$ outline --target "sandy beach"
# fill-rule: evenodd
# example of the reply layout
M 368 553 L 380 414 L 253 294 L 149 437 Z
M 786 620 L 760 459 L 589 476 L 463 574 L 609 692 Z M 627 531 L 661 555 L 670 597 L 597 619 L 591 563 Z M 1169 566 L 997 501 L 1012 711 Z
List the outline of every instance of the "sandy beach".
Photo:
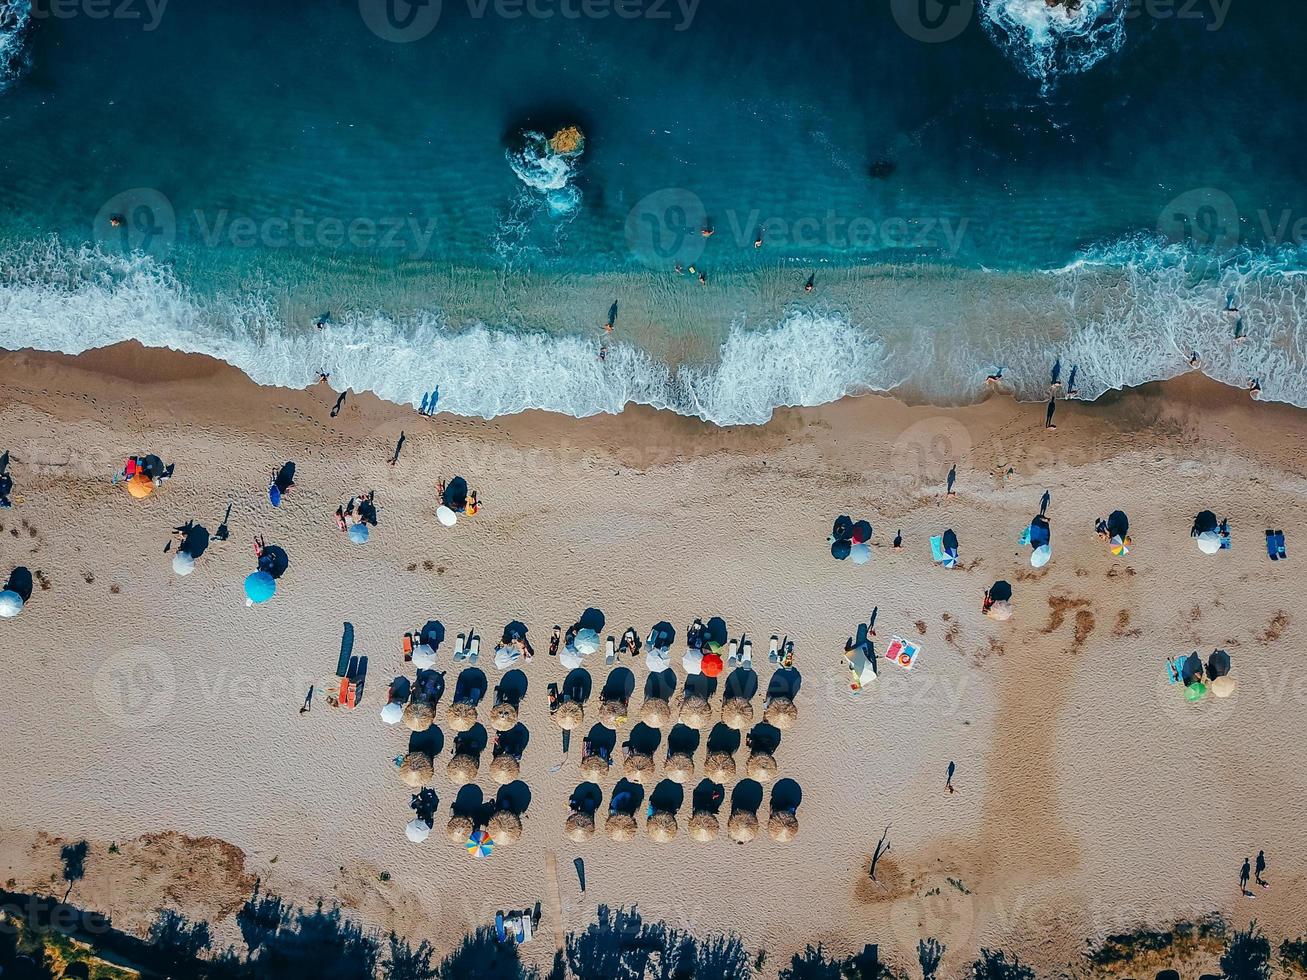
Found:
M 982 945 L 1012 948 L 1042 973 L 1067 973 L 1088 942 L 1125 929 L 1218 911 L 1237 924 L 1255 917 L 1276 941 L 1301 934 L 1307 857 L 1303 579 L 1307 416 L 1198 379 L 1180 379 L 1089 404 L 1062 402 L 1054 431 L 1043 429 L 1044 409 L 1002 396 L 952 411 L 872 396 L 778 414 L 768 426 L 723 430 L 646 409 L 584 420 L 534 413 L 489 421 L 417 414 L 363 395 L 330 418 L 335 391 L 261 388 L 220 362 L 125 345 L 80 356 L 0 353 L 0 451 L 11 451 L 16 505 L 0 514 L 0 573 L 25 565 L 37 583 L 23 615 L 0 626 L 7 667 L 0 876 L 25 892 L 56 888 L 60 844 L 85 838 L 92 848 L 72 901 L 142 930 L 160 907 L 175 907 L 235 938 L 232 914 L 256 883 L 295 902 L 336 901 L 366 925 L 447 947 L 500 910 L 544 904 L 540 937 L 522 955 L 547 964 L 564 930 L 584 927 L 599 905 L 628 905 L 696 932 L 731 930 L 768 955 L 766 975 L 810 941 L 844 953 L 878 941 L 884 959 L 916 976 L 916 939 L 933 935 L 948 945 L 941 975 L 958 976 Z M 690 621 L 717 615 L 752 638 L 762 690 L 773 671 L 765 650 L 773 632 L 795 640 L 799 720 L 776 751 L 779 773 L 802 786 L 797 840 L 695 843 L 686 836 L 690 789 L 674 843 L 568 842 L 562 829 L 605 674 L 602 655 L 587 662 L 597 694 L 565 758 L 545 691 L 566 672 L 545 654 L 553 624 L 569 625 L 589 606 L 605 612 L 607 634 L 668 620 L 677 627 L 676 672 Z M 443 837 L 455 790 L 436 759 L 437 831 L 421 846 L 404 840 L 410 794 L 393 767 L 409 734 L 378 719 L 390 679 L 404 673 L 400 635 L 432 619 L 486 637 L 480 666 L 494 684 L 493 643 L 510 620 L 525 621 L 536 649 L 521 717 L 532 735 L 521 765 L 531 795 L 523 840 L 478 863 Z M 839 662 L 844 642 L 877 606 L 878 650 L 898 633 L 923 649 L 911 673 L 883 663 L 878 681 L 855 697 Z M 1238 693 L 1193 704 L 1165 680 L 1165 658 L 1228 649 Z M 325 703 L 345 620 L 370 666 L 361 706 L 352 712 Z M 191 519 L 214 531 L 230 501 L 231 541 L 212 544 L 186 579 L 170 570 L 169 531 Z M 292 563 L 267 606 L 246 608 L 240 582 L 254 567 L 252 535 L 284 547 Z M 134 451 L 174 461 L 177 474 L 147 500 L 133 500 L 109 478 Z M 484 511 L 448 530 L 435 521 L 436 481 L 458 473 L 483 495 Z M 841 513 L 875 525 L 872 560 L 862 567 L 832 560 L 825 538 Z M 381 516 L 366 546 L 351 545 L 331 516 L 339 503 L 373 488 Z M 1036 572 L 1017 540 L 1049 490 L 1054 559 Z M 1234 549 L 1207 557 L 1188 535 L 1195 514 L 1208 508 L 1232 523 Z M 1094 520 L 1119 507 L 1130 515 L 1134 550 L 1116 559 L 1094 532 Z M 998 578 L 1013 583 L 1013 620 L 996 623 L 981 615 L 982 592 Z M 1264 847 L 1273 888 L 1240 898 L 1239 865 Z M 952 527 L 962 543 L 959 570 L 932 565 L 928 539 Z M 297 486 L 276 510 L 267 503 L 268 474 L 294 460 Z M 1286 530 L 1289 561 L 1268 561 L 1264 529 Z M 891 847 L 871 882 L 867 864 L 886 827 Z M 452 692 L 458 669 L 443 646 L 437 663 Z M 945 473 L 957 464 L 957 497 L 944 496 Z M 493 797 L 487 751 L 477 783 Z M 571 866 L 577 856 L 587 865 L 583 895 Z M 397 466 L 386 465 L 402 430 L 406 438 Z M 957 793 L 943 789 L 950 760 Z

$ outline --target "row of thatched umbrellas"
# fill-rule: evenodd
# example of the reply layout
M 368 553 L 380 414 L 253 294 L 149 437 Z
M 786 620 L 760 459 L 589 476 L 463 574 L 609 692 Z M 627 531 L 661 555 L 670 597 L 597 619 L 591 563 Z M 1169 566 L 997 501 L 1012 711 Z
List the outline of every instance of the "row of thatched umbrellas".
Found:
M 761 828 L 756 812 L 736 807 L 727 821 L 727 834 L 735 842 L 746 843 L 756 839 Z M 645 828 L 648 838 L 657 843 L 666 843 L 675 840 L 680 832 L 676 814 L 663 810 L 653 812 L 646 820 Z M 688 836 L 695 842 L 711 842 L 720 835 L 720 820 L 716 814 L 708 810 L 696 810 L 687 824 Z M 611 812 L 604 822 L 604 832 L 611 841 L 628 842 L 638 837 L 638 822 L 633 813 Z M 767 832 L 775 842 L 792 841 L 798 834 L 798 817 L 791 811 L 774 809 L 767 823 Z M 572 842 L 583 843 L 596 836 L 596 821 L 593 813 L 574 810 L 566 820 L 565 834 Z
M 656 781 L 657 767 L 652 753 L 633 751 L 627 752 L 623 765 L 624 776 L 636 783 L 649 786 Z M 714 751 L 707 754 L 702 775 L 718 783 L 731 782 L 737 775 L 737 765 L 733 754 L 722 751 Z M 667 755 L 663 768 L 663 776 L 681 785 L 689 782 L 695 777 L 695 764 L 692 754 L 684 752 L 674 752 Z M 750 753 L 745 766 L 748 777 L 760 782 L 767 782 L 776 776 L 778 768 L 774 755 L 770 752 L 755 750 Z M 580 766 L 582 775 L 595 781 L 609 774 L 611 770 L 610 762 L 595 752 L 584 757 Z

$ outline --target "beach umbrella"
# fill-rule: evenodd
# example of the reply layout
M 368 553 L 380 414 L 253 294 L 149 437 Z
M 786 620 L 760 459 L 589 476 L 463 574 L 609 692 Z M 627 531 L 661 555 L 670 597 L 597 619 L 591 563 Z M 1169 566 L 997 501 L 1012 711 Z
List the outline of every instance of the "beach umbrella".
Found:
M 493 758 L 489 768 L 492 777 L 499 785 L 505 785 L 519 778 L 521 770 L 519 761 L 511 755 L 505 753 Z
M 435 716 L 434 709 L 430 703 L 422 700 L 413 700 L 402 706 L 401 713 L 401 719 L 406 728 L 414 732 L 423 732 L 429 729 L 434 724 Z
M 702 657 L 701 668 L 703 675 L 710 677 L 716 677 L 720 676 L 724 669 L 724 663 L 720 655 L 714 652 L 710 652 Z
M 1129 546 L 1130 540 L 1128 537 L 1124 539 L 1119 536 L 1112 536 L 1110 543 L 1110 552 L 1115 556 L 1120 557 L 1129 553 Z
M 752 704 L 749 700 L 739 697 L 727 698 L 723 704 L 722 715 L 722 722 L 732 729 L 739 731 L 749 727 L 754 721 L 754 709 Z
M 1205 554 L 1210 555 L 1217 554 L 1221 549 L 1221 542 L 1219 534 L 1214 531 L 1206 531 L 1197 535 L 1197 543 L 1200 550 Z
M 146 498 L 154 492 L 155 486 L 151 478 L 142 471 L 138 471 L 133 477 L 126 481 L 126 488 L 130 495 L 138 499 Z
M 466 701 L 458 701 L 450 704 L 446 710 L 446 721 L 451 731 L 461 733 L 469 731 L 477 722 L 477 710 L 475 705 Z
M 1197 702 L 1206 694 L 1207 690 L 1206 686 L 1200 681 L 1196 681 L 1186 686 L 1186 699 L 1191 702 Z
M 656 843 L 667 843 L 673 841 L 678 833 L 678 825 L 674 814 L 666 811 L 656 811 L 648 819 L 646 823 L 646 831 L 649 838 Z
M 850 559 L 856 565 L 863 565 L 869 562 L 871 555 L 870 549 L 868 545 L 864 543 L 860 543 L 852 546 L 850 553 Z
M 491 855 L 496 842 L 490 833 L 485 830 L 477 830 L 472 833 L 465 845 L 468 852 L 475 858 L 480 859 L 487 858 Z
M 431 756 L 422 751 L 412 751 L 404 756 L 399 767 L 400 778 L 410 787 L 419 788 L 429 783 L 434 776 L 434 771 Z
M 492 726 L 496 731 L 505 732 L 516 726 L 519 715 L 518 710 L 511 702 L 503 701 L 491 707 L 490 718 Z
M 500 810 L 493 815 L 488 823 L 487 828 L 496 843 L 503 845 L 510 845 L 520 841 L 523 833 L 522 821 L 518 815 L 508 810 Z
M 701 650 L 691 649 L 686 652 L 683 658 L 683 668 L 688 676 L 699 675 L 702 671 L 702 666 L 704 655 Z
M 854 523 L 850 517 L 846 515 L 841 515 L 834 521 L 833 525 L 832 534 L 835 539 L 847 539 L 852 536 L 854 528 Z
M 672 719 L 672 713 L 669 701 L 663 698 L 646 698 L 641 707 L 640 717 L 642 722 L 652 728 L 661 729 L 668 726 Z
M 416 843 L 422 843 L 429 837 L 432 827 L 426 821 L 419 818 L 416 818 L 407 824 L 405 831 L 409 841 Z
M 415 667 L 419 669 L 428 669 L 434 666 L 436 659 L 436 653 L 434 648 L 430 644 L 424 643 L 419 643 L 413 649 L 412 658 L 412 662 Z
M 558 658 L 561 667 L 567 670 L 573 670 L 581 667 L 583 663 L 583 658 L 580 653 L 571 647 L 564 647 L 560 652 Z
M 445 527 L 452 527 L 456 525 L 457 521 L 457 514 L 448 507 L 442 504 L 436 509 L 436 516 L 439 523 Z
M 597 753 L 592 753 L 582 759 L 580 766 L 581 773 L 589 779 L 596 780 L 607 775 L 610 768 L 608 761 Z
M 647 670 L 651 673 L 660 673 L 670 667 L 670 652 L 667 648 L 650 646 L 646 651 L 645 660 Z
M 694 777 L 694 764 L 693 759 L 688 753 L 674 753 L 669 755 L 665 761 L 664 770 L 664 775 L 679 784 L 684 784 Z
M 729 818 L 727 826 L 728 833 L 733 840 L 740 843 L 746 843 L 756 839 L 759 827 L 759 822 L 755 814 L 746 810 L 734 810 Z
M 784 811 L 774 811 L 768 821 L 768 832 L 772 840 L 779 842 L 790 842 L 798 835 L 798 824 L 797 817 L 792 813 Z
M 654 780 L 656 769 L 652 754 L 639 752 L 630 752 L 624 762 L 624 772 L 626 777 L 637 783 L 644 784 L 651 784 Z
M 593 815 L 580 812 L 572 812 L 565 822 L 565 836 L 574 843 L 583 843 L 591 839 L 595 832 L 595 821 Z
M 680 710 L 680 722 L 688 727 L 700 730 L 706 728 L 712 724 L 713 714 L 711 706 L 705 698 L 694 696 L 687 696 L 682 699 Z
M 591 655 L 597 652 L 600 645 L 599 633 L 592 629 L 583 629 L 578 632 L 573 641 L 573 645 L 578 653 L 584 656 Z
M 624 699 L 612 698 L 603 698 L 601 702 L 599 712 L 599 723 L 609 729 L 616 730 L 627 721 L 628 704 Z
M 1215 697 L 1223 699 L 1230 697 L 1235 692 L 1236 684 L 1234 678 L 1228 675 L 1221 675 L 1211 682 L 1211 692 Z
M 831 543 L 831 554 L 834 559 L 842 561 L 850 557 L 852 547 L 851 543 L 847 540 L 840 539 Z
M 851 540 L 854 546 L 865 544 L 870 541 L 873 533 L 872 525 L 867 520 L 859 520 L 853 526 L 851 534 Z M 856 553 L 854 559 L 856 562 Z
M 563 701 L 553 713 L 553 718 L 557 726 L 564 731 L 570 731 L 575 729 L 584 721 L 584 710 L 582 704 L 576 701 Z
M 798 714 L 797 709 L 792 700 L 784 697 L 771 698 L 764 711 L 764 721 L 778 729 L 783 731 L 792 729 L 796 725 Z
M 280 487 L 274 482 L 268 487 L 268 494 L 270 502 L 273 507 L 279 507 L 282 499 L 282 492 Z
M 466 844 L 472 835 L 475 828 L 473 820 L 467 816 L 455 814 L 451 816 L 447 824 L 447 838 L 451 843 Z
M 473 782 L 477 777 L 479 770 L 479 762 L 475 756 L 461 752 L 452 756 L 447 764 L 447 774 L 452 784 L 456 786 L 462 786 Z
M 704 767 L 704 775 L 713 781 L 719 783 L 724 783 L 734 780 L 736 773 L 736 763 L 732 754 L 725 752 L 710 752 L 707 756 Z
M 400 722 L 403 716 L 404 706 L 400 702 L 394 701 L 388 701 L 381 710 L 380 714 L 383 722 L 389 725 L 394 725 Z
M 942 567 L 948 569 L 952 569 L 956 567 L 958 563 L 958 558 L 956 554 L 947 552 L 941 562 Z
M 247 605 L 261 604 L 272 598 L 276 590 L 276 581 L 269 573 L 262 571 L 257 571 L 247 576 L 244 583 L 244 588 L 247 600 Z
M 366 523 L 360 522 L 350 526 L 348 533 L 349 540 L 356 544 L 362 544 L 367 542 L 369 537 L 369 528 Z
M 1035 568 L 1041 568 L 1047 565 L 1051 557 L 1051 546 L 1047 544 L 1038 547 L 1033 550 L 1030 557 L 1030 563 Z
M 638 823 L 633 815 L 626 813 L 610 813 L 605 822 L 605 831 L 610 840 L 617 842 L 630 842 L 636 838 L 638 831 Z
M 18 593 L 12 590 L 5 590 L 0 593 L 0 617 L 7 618 L 13 618 L 20 614 L 24 607 L 24 601 Z
M 746 769 L 748 777 L 760 783 L 769 781 L 776 775 L 778 768 L 775 758 L 770 752 L 753 751 L 747 760 Z
M 711 842 L 717 838 L 720 828 L 717 816 L 709 811 L 699 810 L 694 812 L 688 823 L 688 830 L 690 838 L 697 842 Z
M 178 551 L 174 556 L 172 562 L 172 569 L 174 573 L 180 576 L 186 576 L 192 573 L 195 568 L 195 558 L 187 552 L 183 551 Z
M 522 655 L 520 650 L 516 646 L 510 645 L 504 645 L 496 648 L 494 660 L 496 668 L 502 670 L 506 670 L 520 660 Z
M 1013 613 L 1011 603 L 1005 600 L 1003 601 L 997 601 L 992 604 L 987 614 L 993 620 L 1001 622 L 1011 620 Z

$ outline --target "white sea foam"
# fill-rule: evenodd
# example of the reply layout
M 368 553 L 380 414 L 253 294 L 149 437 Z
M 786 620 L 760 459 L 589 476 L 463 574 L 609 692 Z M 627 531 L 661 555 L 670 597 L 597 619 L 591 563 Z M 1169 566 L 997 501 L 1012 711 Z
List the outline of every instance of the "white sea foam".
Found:
M 1084 72 L 1121 48 L 1126 36 L 1127 0 L 1083 0 L 1075 11 L 1063 6 L 1050 6 L 1043 0 L 981 0 L 982 24 L 993 41 L 1025 74 L 1039 82 L 1046 94 L 1060 77 Z
M 850 394 L 906 387 L 928 399 L 952 403 L 970 400 L 984 391 L 984 376 L 998 360 L 1022 397 L 1044 399 L 1049 365 L 1060 355 L 1066 374 L 1075 366 L 1083 399 L 1187 371 L 1189 352 L 1200 351 L 1205 374 L 1239 388 L 1258 376 L 1266 398 L 1307 406 L 1307 279 L 1294 254 L 1237 257 L 1212 270 L 1178 247 L 1139 239 L 1094 249 L 1064 268 L 1034 275 L 964 273 L 969 296 L 1017 291 L 986 320 L 976 319 L 979 307 L 941 311 L 938 323 L 957 320 L 967 329 L 939 335 L 932 321 L 865 324 L 842 315 L 793 310 L 768 327 L 737 325 L 728 332 L 713 362 L 672 367 L 633 345 L 614 343 L 601 361 L 595 339 L 536 330 L 499 330 L 480 324 L 452 325 L 433 312 L 400 321 L 380 314 L 347 313 L 320 330 L 286 327 L 273 304 L 259 294 L 203 298 L 178 281 L 169 268 L 145 257 L 125 258 L 45 242 L 0 254 L 0 346 L 78 352 L 127 340 L 217 357 L 238 367 L 261 384 L 303 387 L 327 370 L 336 389 L 366 390 L 397 403 L 417 405 L 425 393 L 439 386 L 442 411 L 489 418 L 536 408 L 580 417 L 620 411 L 629 404 L 649 405 L 721 424 L 762 424 L 781 406 L 816 406 Z M 958 295 L 915 280 L 906 290 L 925 311 Z M 1235 317 L 1224 309 L 1234 299 L 1250 339 L 1244 346 L 1231 343 Z M 1038 314 L 1030 323 L 1012 324 L 1006 311 L 1017 305 Z
M 527 131 L 522 134 L 522 146 L 507 152 L 508 161 L 515 174 L 528 187 L 542 195 L 551 211 L 557 215 L 569 214 L 575 211 L 581 200 L 580 192 L 573 184 L 576 163 L 579 153 L 561 153 L 556 151 L 544 134 L 534 131 Z
M 0 93 L 22 74 L 28 66 L 28 54 L 26 38 L 31 16 L 31 0 L 0 0 Z

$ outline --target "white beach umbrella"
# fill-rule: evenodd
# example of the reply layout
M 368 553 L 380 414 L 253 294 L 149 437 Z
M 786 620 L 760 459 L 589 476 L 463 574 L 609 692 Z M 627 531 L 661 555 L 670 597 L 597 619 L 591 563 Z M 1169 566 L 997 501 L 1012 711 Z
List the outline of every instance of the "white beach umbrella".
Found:
M 446 527 L 453 527 L 457 522 L 457 516 L 455 512 L 446 506 L 442 505 L 436 509 L 436 516 L 439 523 Z
M 670 667 L 670 651 L 665 648 L 659 648 L 649 647 L 645 659 L 647 669 L 652 673 L 660 673 Z
M 1205 554 L 1211 555 L 1216 554 L 1221 550 L 1221 543 L 1219 533 L 1212 531 L 1200 533 L 1197 537 L 1198 548 Z
M 582 656 L 594 654 L 598 651 L 600 643 L 598 633 L 591 629 L 582 629 L 577 634 L 572 644 Z
M 503 670 L 510 667 L 521 659 L 521 652 L 515 646 L 501 646 L 496 649 L 495 656 L 495 665 L 498 669 Z
M 1051 547 L 1048 545 L 1041 545 L 1032 552 L 1030 560 L 1031 565 L 1036 568 L 1041 568 L 1048 564 L 1051 558 Z
M 559 662 L 562 667 L 568 670 L 576 669 L 582 666 L 583 660 L 582 656 L 573 648 L 569 646 L 563 648 L 559 654 Z
M 381 709 L 380 714 L 382 721 L 389 725 L 395 725 L 401 721 L 403 714 L 403 705 L 395 701 L 390 701 Z
M 172 569 L 174 573 L 180 576 L 186 576 L 192 573 L 195 568 L 195 560 L 193 556 L 184 551 L 178 551 L 174 556 L 172 562 Z
M 415 818 L 406 825 L 405 832 L 409 841 L 416 843 L 422 843 L 428 838 L 431 832 L 431 826 L 425 821 L 419 818 Z
M 683 658 L 683 667 L 688 675 L 697 675 L 701 673 L 702 667 L 703 654 L 701 650 L 694 650 L 692 649 L 687 651 Z
M 0 593 L 0 617 L 9 618 L 15 617 L 21 613 L 24 607 L 24 602 L 19 594 L 11 590 L 5 590 Z
M 870 547 L 864 543 L 856 544 L 851 547 L 849 557 L 853 564 L 860 565 L 868 563 L 871 556 Z
M 1010 602 L 1006 601 L 996 601 L 990 608 L 987 614 L 990 618 L 996 621 L 1006 621 L 1012 619 L 1013 611 Z
M 426 643 L 419 643 L 414 647 L 412 655 L 412 662 L 414 666 L 420 669 L 428 669 L 435 665 L 436 659 L 436 654 L 434 648 L 430 645 Z

